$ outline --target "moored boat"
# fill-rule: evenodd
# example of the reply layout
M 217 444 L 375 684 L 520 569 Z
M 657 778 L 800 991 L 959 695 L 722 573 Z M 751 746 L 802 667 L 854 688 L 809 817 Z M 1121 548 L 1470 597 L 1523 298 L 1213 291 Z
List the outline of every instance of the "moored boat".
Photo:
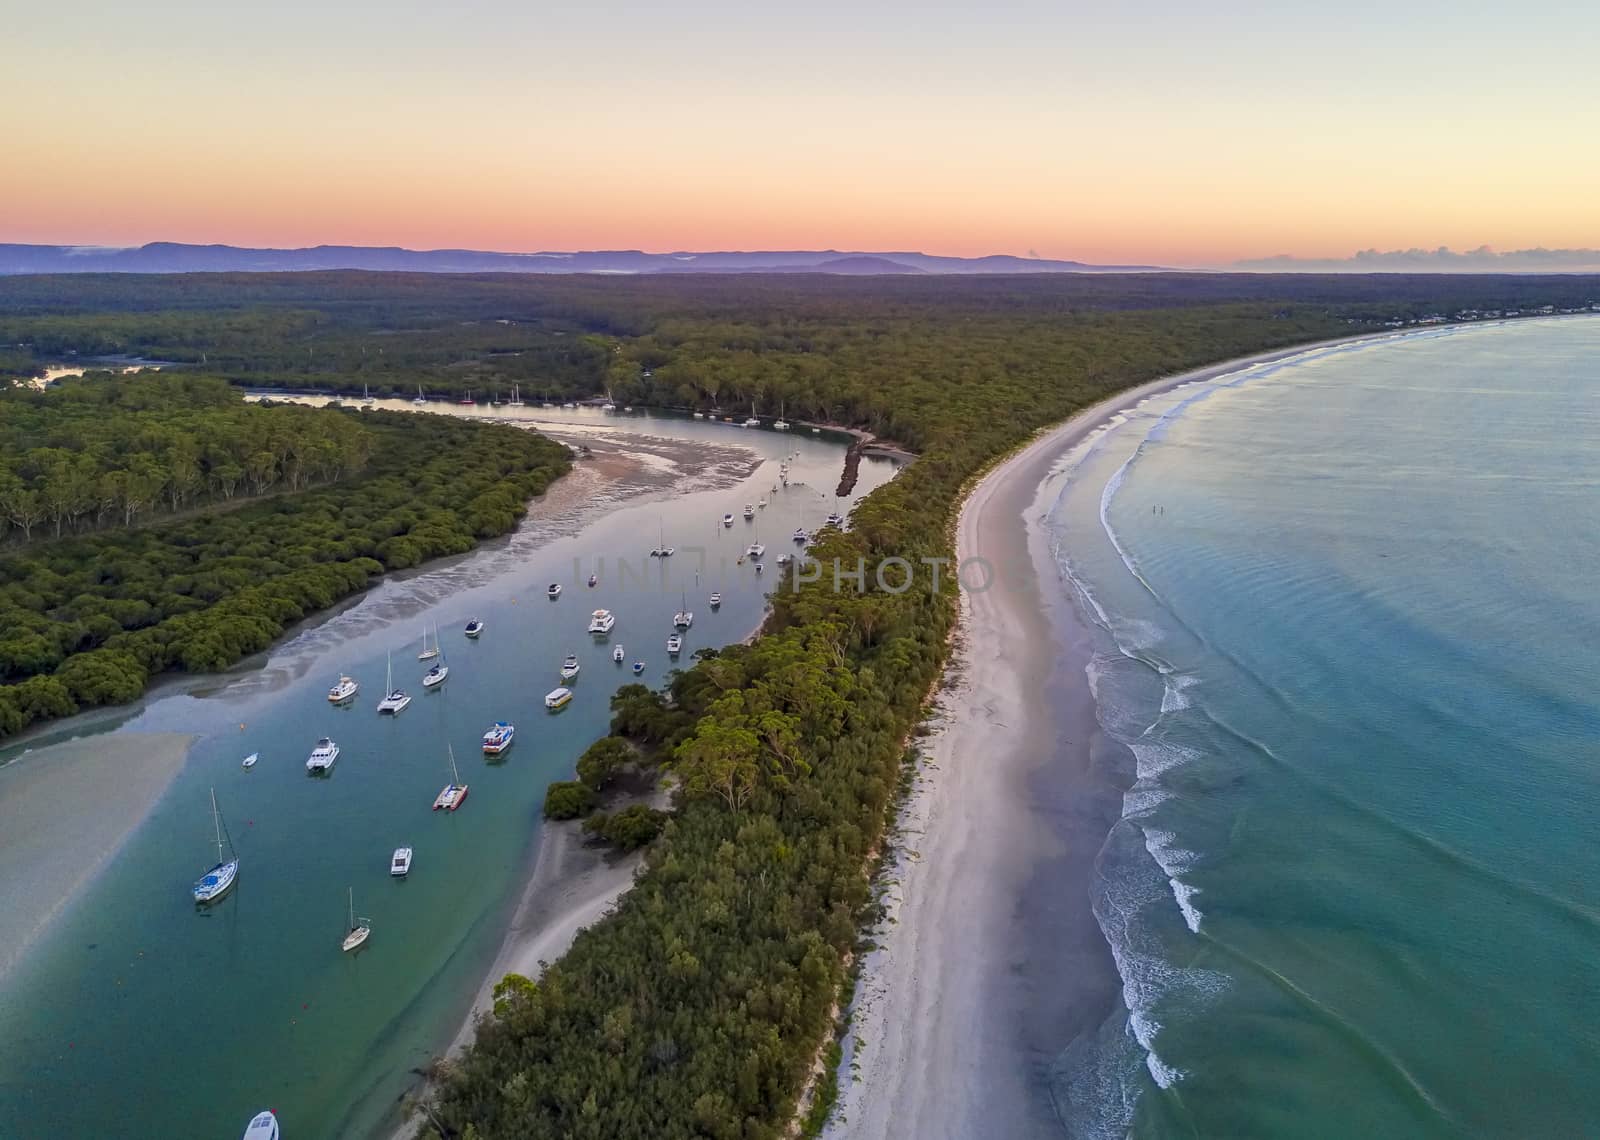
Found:
M 330 688 L 328 695 L 328 699 L 331 703 L 340 704 L 350 700 L 356 695 L 359 689 L 359 684 L 351 677 L 347 675 L 341 675 L 335 685 Z
M 598 636 L 604 636 L 609 634 L 616 624 L 616 617 L 611 611 L 604 609 L 598 609 L 592 612 L 591 619 L 588 628 L 589 633 Z
M 564 659 L 560 671 L 560 675 L 564 681 L 570 681 L 576 678 L 580 671 L 580 665 L 576 654 L 569 654 Z
M 407 846 L 396 848 L 392 856 L 390 871 L 391 876 L 402 877 L 408 875 L 412 863 L 413 849 Z
M 720 592 L 712 592 L 709 598 L 709 604 L 712 609 L 716 609 L 720 607 L 724 598 Z
M 305 765 L 309 774 L 325 773 L 331 770 L 340 754 L 339 746 L 328 737 L 322 737 L 309 755 Z
M 632 665 L 632 672 L 636 675 L 642 674 L 645 668 L 645 663 L 642 661 L 635 661 Z
M 378 703 L 377 710 L 380 714 L 396 715 L 409 705 L 411 698 L 407 693 L 394 687 L 392 681 L 392 655 L 387 665 L 386 684 L 386 696 Z
M 765 550 L 764 545 L 758 542 L 754 542 L 747 547 L 746 555 L 748 558 L 758 560 L 764 556 Z
M 613 661 L 620 664 L 625 660 L 625 653 L 624 646 L 620 643 L 614 647 L 612 655 Z
M 422 646 L 418 656 L 418 660 L 430 660 L 438 655 L 437 636 L 435 634 L 435 642 L 431 647 L 428 642 L 428 632 L 425 624 L 422 639 Z
M 482 751 L 489 755 L 499 755 L 511 746 L 514 740 L 515 732 L 515 725 L 507 722 L 497 722 L 491 729 L 485 732 L 482 739 Z
M 194 902 L 202 905 L 211 903 L 222 897 L 235 883 L 240 861 L 235 853 L 231 859 L 224 859 L 224 832 L 213 788 L 211 798 L 216 834 L 217 862 L 192 887 Z
M 425 689 L 432 690 L 443 683 L 449 675 L 449 666 L 441 659 L 434 664 L 421 680 Z
M 679 655 L 682 645 L 682 639 L 677 633 L 670 635 L 667 639 L 666 646 L 669 656 L 675 657 Z
M 245 769 L 250 769 L 254 767 L 258 761 L 259 757 L 259 753 L 252 753 L 242 759 L 242 767 Z
M 486 624 L 481 620 L 476 618 L 469 621 L 465 626 L 463 631 L 466 637 L 473 639 L 478 638 L 484 630 Z
M 456 811 L 468 795 L 468 785 L 461 783 L 453 753 L 453 746 L 447 745 L 447 751 L 453 781 L 444 786 L 433 802 L 433 810 Z
M 562 591 L 562 586 L 558 583 L 551 583 L 547 589 L 547 597 L 552 600 L 558 599 Z
M 251 1119 L 241 1140 L 281 1140 L 281 1132 L 275 1115 L 270 1111 L 261 1111 Z
M 342 943 L 342 951 L 347 952 L 354 951 L 366 943 L 371 933 L 371 920 L 363 917 L 359 919 L 354 915 L 353 904 L 353 888 L 349 889 L 349 908 L 347 932 Z
M 730 513 L 728 513 L 723 516 L 722 522 L 725 527 L 731 528 L 734 524 L 734 516 Z
M 551 711 L 556 711 L 570 703 L 572 696 L 572 691 L 564 686 L 554 689 L 544 696 L 544 702 L 547 709 Z

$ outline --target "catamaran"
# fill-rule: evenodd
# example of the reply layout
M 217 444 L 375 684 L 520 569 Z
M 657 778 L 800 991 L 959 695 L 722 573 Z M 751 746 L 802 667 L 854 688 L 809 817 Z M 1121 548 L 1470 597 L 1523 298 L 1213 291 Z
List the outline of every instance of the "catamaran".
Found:
M 418 655 L 418 660 L 430 660 L 437 656 L 439 652 L 437 641 L 437 633 L 435 636 L 435 643 L 431 648 L 428 643 L 427 632 L 427 627 L 425 623 L 422 638 L 422 647 Z
M 349 891 L 349 911 L 347 932 L 342 943 L 342 951 L 351 952 L 361 947 L 369 938 L 371 931 L 371 924 L 370 919 L 362 918 L 358 920 L 354 914 L 353 905 L 353 886 Z
M 746 557 L 757 560 L 763 557 L 766 548 L 759 542 L 753 542 L 748 547 L 746 553 Z
M 482 751 L 488 755 L 500 755 L 514 743 L 515 726 L 507 722 L 497 722 L 491 729 L 485 732 L 482 739 Z
M 611 611 L 604 609 L 598 609 L 592 612 L 591 619 L 587 630 L 590 634 L 603 637 L 609 634 L 614 627 L 616 622 L 615 616 Z
M 674 627 L 681 630 L 688 629 L 693 625 L 694 612 L 687 610 L 686 593 L 681 595 L 680 610 L 675 613 L 673 620 Z
M 223 829 L 214 789 L 210 792 L 216 833 L 217 861 L 192 887 L 194 900 L 197 904 L 208 904 L 218 899 L 232 887 L 237 876 L 239 861 L 237 855 L 225 860 L 223 856 Z M 231 837 L 228 845 L 231 852 Z
M 378 703 L 377 710 L 380 714 L 396 715 L 409 705 L 412 698 L 402 690 L 393 687 L 392 664 L 392 653 L 388 659 L 385 690 L 386 696 Z
M 468 786 L 459 782 L 459 775 L 453 753 L 453 747 L 447 744 L 447 749 L 452 775 L 452 782 L 446 785 L 437 796 L 433 804 L 433 810 L 456 811 L 468 795 Z
M 327 699 L 332 703 L 341 704 L 355 697 L 360 685 L 351 677 L 347 675 L 341 675 L 335 685 L 330 688 Z
M 675 552 L 675 548 L 665 544 L 664 539 L 664 525 L 659 529 L 658 542 L 658 546 L 650 552 L 650 557 L 671 557 Z
M 312 751 L 305 764 L 308 774 L 325 773 L 331 771 L 340 753 L 339 746 L 328 737 L 322 737 Z
M 576 678 L 580 670 L 580 665 L 576 654 L 567 654 L 560 669 L 560 675 L 563 681 L 569 681 Z

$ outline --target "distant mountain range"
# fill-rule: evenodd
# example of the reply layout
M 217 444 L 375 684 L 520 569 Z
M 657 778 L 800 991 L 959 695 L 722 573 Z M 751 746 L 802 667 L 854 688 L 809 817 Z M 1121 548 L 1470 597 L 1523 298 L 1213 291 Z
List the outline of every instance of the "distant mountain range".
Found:
M 340 269 L 451 273 L 498 272 L 564 274 L 752 273 L 901 274 L 985 274 L 1074 273 L 1153 271 L 1160 267 L 1092 265 L 1080 262 L 996 255 L 974 258 L 949 257 L 910 252 L 788 251 L 647 253 L 638 250 L 517 253 L 459 250 L 412 250 L 396 247 L 324 246 L 296 249 L 258 249 L 230 246 L 157 242 L 131 248 L 0 244 L 0 274 L 242 272 L 336 270 Z

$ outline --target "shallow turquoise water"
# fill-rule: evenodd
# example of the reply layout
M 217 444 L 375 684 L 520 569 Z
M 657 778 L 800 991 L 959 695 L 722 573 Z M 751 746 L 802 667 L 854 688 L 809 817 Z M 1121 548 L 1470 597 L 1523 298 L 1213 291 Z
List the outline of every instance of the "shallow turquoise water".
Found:
M 636 416 L 638 429 L 671 437 L 757 447 L 767 459 L 737 486 L 629 501 L 596 518 L 540 522 L 451 564 L 377 587 L 358 606 L 284 644 L 265 665 L 206 695 L 155 699 L 123 727 L 198 734 L 185 769 L 113 866 L 71 908 L 8 977 L 0 999 L 0 1137 L 235 1137 L 261 1107 L 275 1108 L 293 1140 L 371 1135 L 419 1067 L 452 1036 L 493 958 L 522 883 L 547 783 L 571 777 L 577 754 L 607 728 L 609 693 L 636 678 L 609 658 L 616 643 L 649 665 L 641 681 L 661 685 L 668 671 L 664 642 L 685 592 L 696 615 L 683 654 L 741 639 L 759 623 L 792 529 L 818 527 L 831 507 L 844 448 L 819 439 Z M 214 785 L 242 865 L 233 893 L 206 913 L 191 905 L 189 886 L 213 859 L 208 790 Z M 437 621 L 451 673 L 440 692 L 423 692 L 417 654 L 423 623 Z M 555 716 L 541 706 L 567 651 L 582 660 L 574 703 Z M 370 944 L 355 956 L 340 953 L 348 886 L 374 927 Z M 449 778 L 445 745 L 452 745 L 470 796 L 457 814 L 431 812 L 432 798 Z M 395 719 L 376 715 L 388 653 L 413 703 Z M 320 734 L 332 735 L 343 751 L 329 779 L 307 778 L 303 760 Z M 502 717 L 518 723 L 517 743 L 498 763 L 481 755 L 481 732 Z M 350 707 L 331 708 L 324 694 L 342 670 L 363 684 Z M 754 530 L 768 546 L 766 576 L 735 563 Z M 585 634 L 591 608 L 614 609 L 619 625 L 604 644 Z M 722 528 L 721 516 L 765 495 L 774 502 L 753 522 Z M 405 843 L 417 850 L 409 879 L 388 876 L 390 852 Z M 864 462 L 857 498 L 890 477 L 891 464 Z M 790 487 L 773 494 L 779 456 L 798 448 Z M 647 558 L 660 527 L 679 552 L 667 565 Z M 561 414 L 569 424 L 618 427 L 595 412 Z M 460 630 L 471 615 L 488 621 L 481 641 L 467 641 Z M 587 590 L 583 578 L 604 559 L 600 586 Z M 705 602 L 714 588 L 727 599 L 715 614 Z M 544 597 L 549 581 L 565 583 L 558 602 Z M 254 750 L 262 759 L 247 773 L 238 761 Z
M 1464 328 L 1324 350 L 1149 400 L 1085 448 L 1051 516 L 1066 582 L 1101 634 L 1091 676 L 1103 725 L 1131 747 L 1125 811 L 1103 849 L 1095 908 L 1124 978 L 1124 1006 L 1093 1043 L 1064 1057 L 1055 1092 L 1075 1136 L 1574 1136 L 1600 1133 L 1600 984 L 1600 853 L 1593 816 L 1600 797 L 1600 608 L 1600 320 L 1578 319 Z

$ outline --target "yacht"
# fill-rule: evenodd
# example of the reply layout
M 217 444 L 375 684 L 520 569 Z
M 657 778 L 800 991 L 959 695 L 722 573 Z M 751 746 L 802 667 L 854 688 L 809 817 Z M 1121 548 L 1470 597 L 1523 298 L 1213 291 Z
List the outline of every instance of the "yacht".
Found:
M 571 701 L 573 695 L 571 690 L 563 686 L 554 689 L 543 698 L 547 710 L 554 711 L 561 709 Z
M 758 542 L 754 542 L 747 548 L 746 555 L 748 558 L 757 560 L 764 556 L 765 550 L 764 545 Z
M 258 753 L 252 753 L 242 759 L 242 767 L 245 769 L 250 769 L 254 767 L 258 761 L 259 757 Z
M 447 749 L 452 775 L 452 782 L 446 785 L 440 792 L 433 803 L 433 810 L 445 810 L 453 812 L 459 808 L 467 796 L 469 790 L 468 785 L 461 783 L 453 753 L 453 747 L 447 744 Z
M 564 660 L 560 670 L 560 676 L 565 682 L 575 679 L 580 671 L 580 665 L 576 654 L 568 654 Z
M 354 915 L 353 904 L 353 887 L 349 894 L 348 929 L 342 943 L 342 951 L 351 952 L 359 948 L 367 942 L 371 932 L 371 926 L 370 919 L 364 918 L 359 919 Z
M 743 511 L 743 517 L 747 520 L 752 520 L 755 516 L 755 507 L 751 504 L 745 504 Z
M 511 746 L 514 740 L 515 732 L 515 726 L 507 722 L 498 722 L 482 736 L 482 751 L 488 755 L 499 755 Z
M 309 755 L 306 764 L 307 772 L 311 774 L 324 773 L 331 771 L 340 753 L 339 746 L 328 737 L 322 737 Z
M 562 591 L 562 586 L 558 583 L 551 583 L 547 589 L 547 597 L 552 600 L 558 599 Z
M 432 690 L 444 682 L 449 675 L 449 667 L 441 657 L 423 677 L 422 684 L 425 689 Z
M 592 612 L 591 619 L 588 628 L 588 633 L 602 637 L 608 635 L 614 627 L 616 620 L 615 616 L 611 611 L 604 609 L 598 609 Z
M 393 687 L 392 668 L 392 655 L 387 668 L 386 683 L 386 696 L 378 703 L 377 710 L 380 714 L 396 715 L 409 705 L 411 698 L 407 693 Z
M 237 876 L 240 861 L 235 853 L 231 859 L 224 859 L 223 830 L 213 788 L 211 796 L 216 835 L 217 861 L 192 887 L 194 901 L 198 904 L 208 904 L 222 897 L 233 885 Z
M 328 693 L 328 700 L 333 703 L 340 704 L 352 699 L 358 691 L 359 685 L 353 678 L 347 675 L 341 675 L 337 683 L 331 687 Z
M 712 609 L 719 608 L 724 598 L 720 592 L 713 592 L 709 598 L 709 604 Z
M 682 639 L 676 632 L 668 637 L 666 644 L 667 651 L 670 656 L 675 657 L 679 655 L 682 645 Z
M 464 633 L 466 637 L 473 639 L 479 638 L 485 627 L 485 623 L 481 620 L 476 618 L 469 621 L 464 628 Z
M 408 846 L 396 848 L 391 859 L 390 875 L 396 877 L 403 877 L 408 875 L 412 863 L 413 849 Z
M 724 527 L 731 528 L 734 524 L 735 518 L 730 512 L 724 515 L 722 520 Z
M 619 664 L 625 660 L 625 651 L 623 645 L 619 643 L 614 649 L 612 655 L 613 661 Z
M 635 661 L 632 665 L 632 671 L 636 676 L 642 674 L 645 668 L 645 663 L 642 661 Z
M 270 1111 L 262 1111 L 252 1118 L 241 1140 L 281 1140 L 281 1132 L 275 1115 Z

